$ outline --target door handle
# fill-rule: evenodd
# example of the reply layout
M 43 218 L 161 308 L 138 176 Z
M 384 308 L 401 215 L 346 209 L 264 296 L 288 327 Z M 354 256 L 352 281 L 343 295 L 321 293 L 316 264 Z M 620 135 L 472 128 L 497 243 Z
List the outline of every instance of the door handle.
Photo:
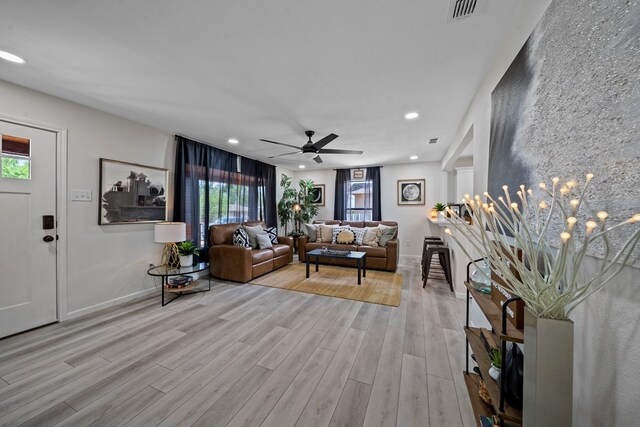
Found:
M 48 243 L 54 241 L 54 237 L 49 235 L 47 235 L 43 237 L 43 241 Z

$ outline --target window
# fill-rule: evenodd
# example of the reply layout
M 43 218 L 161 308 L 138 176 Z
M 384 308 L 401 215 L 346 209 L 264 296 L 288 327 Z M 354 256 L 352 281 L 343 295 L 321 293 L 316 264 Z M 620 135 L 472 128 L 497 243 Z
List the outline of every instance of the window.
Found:
M 372 221 L 373 205 L 372 188 L 373 182 L 370 180 L 363 180 L 361 181 L 348 181 L 346 186 L 347 192 L 346 221 Z
M 3 178 L 26 179 L 30 179 L 31 166 L 30 151 L 30 139 L 7 135 L 2 135 L 1 166 L 1 175 Z

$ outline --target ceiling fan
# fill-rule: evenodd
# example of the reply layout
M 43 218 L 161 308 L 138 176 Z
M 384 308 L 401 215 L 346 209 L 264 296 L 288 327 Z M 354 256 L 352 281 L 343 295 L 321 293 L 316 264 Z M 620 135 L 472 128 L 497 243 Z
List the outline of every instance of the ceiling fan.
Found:
M 262 141 L 274 144 L 290 147 L 295 149 L 298 151 L 272 156 L 268 158 L 272 158 L 301 153 L 305 158 L 313 158 L 316 163 L 324 163 L 320 157 L 320 154 L 362 154 L 362 151 L 352 150 L 328 149 L 323 148 L 339 136 L 332 133 L 314 143 L 310 139 L 314 135 L 314 131 L 308 130 L 304 132 L 308 138 L 308 142 L 300 148 L 292 145 L 264 139 L 259 139 Z

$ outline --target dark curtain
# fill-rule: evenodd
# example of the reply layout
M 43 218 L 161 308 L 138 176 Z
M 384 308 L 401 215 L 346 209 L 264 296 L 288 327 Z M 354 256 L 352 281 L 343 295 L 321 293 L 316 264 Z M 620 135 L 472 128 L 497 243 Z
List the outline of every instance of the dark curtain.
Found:
M 336 169 L 335 188 L 334 218 L 334 220 L 346 220 L 346 212 L 348 200 L 347 199 L 349 194 L 347 190 L 347 186 L 351 179 L 351 173 L 350 169 Z
M 258 212 L 258 218 L 262 219 L 269 227 L 278 225 L 276 190 L 276 167 L 256 160 L 256 175 L 258 187 L 263 189 L 264 193 L 262 198 L 263 202 L 261 207 L 264 213 Z
M 200 248 L 208 249 L 208 225 L 219 223 L 231 223 L 262 219 L 269 225 L 275 225 L 275 167 L 254 160 L 242 158 L 232 153 L 176 135 L 176 159 L 174 195 L 174 220 L 187 223 L 187 238 L 198 244 Z
M 224 197 L 220 197 L 222 192 L 230 187 L 232 176 L 237 170 L 237 155 L 179 136 L 176 136 L 176 160 L 174 194 L 174 220 L 187 223 L 187 238 L 202 247 L 208 247 L 206 230 L 211 222 L 211 215 L 214 211 L 217 220 L 224 215 L 229 217 L 229 205 L 223 206 Z
M 368 167 L 366 170 L 366 177 L 367 181 L 371 181 L 371 187 L 370 191 L 372 211 L 372 221 L 382 221 L 381 210 L 381 200 L 380 177 L 380 167 Z

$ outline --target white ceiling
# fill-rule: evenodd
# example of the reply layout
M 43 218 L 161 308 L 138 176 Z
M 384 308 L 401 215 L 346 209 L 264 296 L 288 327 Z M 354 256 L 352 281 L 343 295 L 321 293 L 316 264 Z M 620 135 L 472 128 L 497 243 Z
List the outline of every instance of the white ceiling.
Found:
M 410 155 L 419 155 L 419 161 L 441 160 L 453 135 L 523 0 L 487 0 L 482 13 L 454 23 L 446 24 L 448 1 L 427 0 L 271 0 L 223 1 L 121 0 L 102 1 L 70 0 L 3 0 L 0 9 L 0 47 L 28 60 L 22 66 L 0 60 L 0 79 L 15 83 L 156 127 L 168 132 L 183 134 L 256 159 L 290 168 L 305 163 L 308 168 L 405 163 Z M 305 129 L 316 130 L 314 141 L 332 132 L 341 136 L 325 148 L 364 150 L 364 155 L 324 155 L 322 166 L 296 155 L 268 160 L 268 156 L 288 152 L 292 150 L 258 141 L 261 137 L 299 146 L 306 142 Z M 405 112 L 418 111 L 421 117 L 410 122 L 404 119 Z M 235 147 L 226 142 L 228 137 L 241 140 Z M 436 145 L 426 145 L 430 137 L 440 138 Z

